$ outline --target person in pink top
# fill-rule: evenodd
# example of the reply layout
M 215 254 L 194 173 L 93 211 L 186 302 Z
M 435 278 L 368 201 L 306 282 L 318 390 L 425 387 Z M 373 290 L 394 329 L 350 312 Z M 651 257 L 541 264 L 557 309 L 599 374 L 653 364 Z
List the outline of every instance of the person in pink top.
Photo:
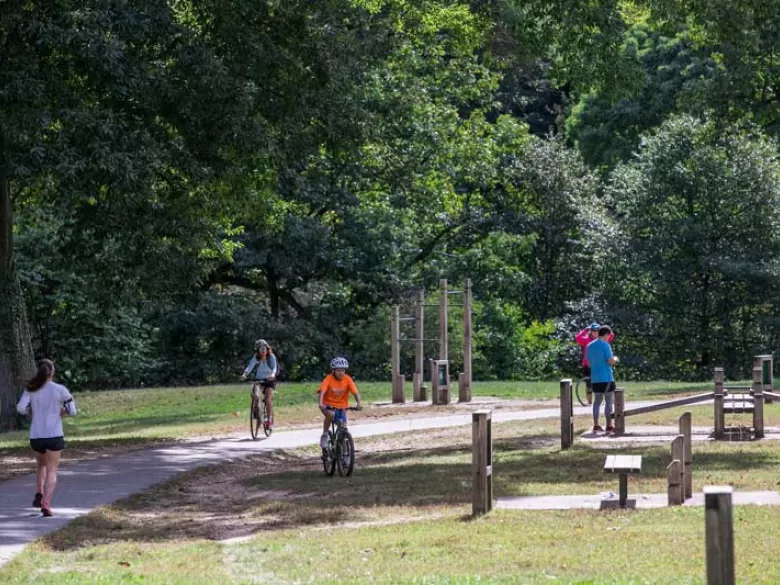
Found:
M 593 322 L 575 336 L 576 343 L 581 346 L 583 354 L 582 361 L 582 366 L 583 376 L 586 377 L 586 392 L 588 405 L 592 402 L 592 392 L 590 380 L 591 373 L 591 369 L 586 357 L 586 349 L 589 344 L 598 338 L 598 333 L 601 326 L 598 322 Z M 609 343 L 614 339 L 614 332 L 609 335 L 606 341 Z

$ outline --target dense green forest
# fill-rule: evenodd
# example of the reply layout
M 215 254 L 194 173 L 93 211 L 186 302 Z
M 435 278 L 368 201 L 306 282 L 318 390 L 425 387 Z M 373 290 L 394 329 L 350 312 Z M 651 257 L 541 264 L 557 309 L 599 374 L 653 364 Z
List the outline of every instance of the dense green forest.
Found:
M 406 310 L 416 290 L 424 289 L 434 303 L 440 277 L 456 285 L 470 277 L 474 292 L 474 377 L 480 379 L 550 378 L 577 370 L 576 330 L 593 319 L 614 325 L 622 377 L 707 378 L 716 364 L 727 367 L 727 376 L 746 375 L 753 355 L 774 350 L 780 335 L 778 273 L 780 246 L 780 55 L 780 0 L 472 0 L 200 0 L 9 0 L 0 4 L 0 381 L 4 419 L 35 357 L 50 356 L 72 389 L 210 383 L 236 379 L 256 337 L 265 337 L 276 347 L 288 379 L 318 378 L 332 354 L 346 354 L 362 379 L 389 379 L 389 313 L 394 303 Z M 458 370 L 457 313 L 454 309 L 451 357 Z

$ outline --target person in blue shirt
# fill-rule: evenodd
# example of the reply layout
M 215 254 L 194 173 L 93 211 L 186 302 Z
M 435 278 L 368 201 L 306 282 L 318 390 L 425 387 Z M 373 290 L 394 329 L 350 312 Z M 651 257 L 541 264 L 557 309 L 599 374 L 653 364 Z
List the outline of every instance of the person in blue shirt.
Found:
M 258 382 L 263 389 L 264 396 L 268 418 L 267 424 L 269 428 L 273 426 L 273 396 L 276 385 L 276 378 L 278 371 L 278 366 L 276 358 L 268 342 L 263 339 L 257 339 L 254 345 L 255 353 L 251 359 L 247 367 L 241 376 L 242 380 L 250 379 Z M 253 393 L 258 386 L 253 385 Z
M 612 354 L 612 349 L 608 341 L 612 335 L 612 329 L 607 326 L 602 326 L 598 332 L 598 337 L 586 347 L 586 357 L 591 369 L 591 387 L 594 395 L 593 408 L 593 431 L 600 431 L 604 430 L 599 424 L 599 415 L 602 399 L 605 403 L 606 432 L 614 432 L 614 426 L 611 421 L 614 407 L 614 393 L 615 387 L 613 366 L 619 359 Z

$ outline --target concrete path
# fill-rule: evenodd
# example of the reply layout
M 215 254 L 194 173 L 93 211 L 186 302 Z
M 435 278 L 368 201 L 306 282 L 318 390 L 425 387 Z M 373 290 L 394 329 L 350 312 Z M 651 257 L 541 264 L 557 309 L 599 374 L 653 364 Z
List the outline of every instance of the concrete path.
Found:
M 0 483 L 0 567 L 31 542 L 64 526 L 71 520 L 88 513 L 93 509 L 145 490 L 178 474 L 203 465 L 232 461 L 254 454 L 279 449 L 291 449 L 318 444 L 321 430 L 316 428 L 275 433 L 268 439 L 252 441 L 247 432 L 219 440 L 186 442 L 172 447 L 148 449 L 99 460 L 82 462 L 62 467 L 58 473 L 58 485 L 53 504 L 55 517 L 43 518 L 38 510 L 31 507 L 35 483 L 35 476 L 30 474 Z M 355 439 L 368 436 L 469 425 L 473 418 L 469 413 L 445 416 L 400 419 L 349 426 Z M 500 422 L 559 417 L 559 408 L 545 408 L 533 410 L 494 412 L 493 421 Z
M 502 509 L 547 510 L 592 509 L 613 509 L 617 507 L 618 501 L 617 495 L 612 492 L 594 495 L 537 496 L 502 498 L 497 499 L 494 507 Z M 775 491 L 761 491 L 757 492 L 734 492 L 732 496 L 732 505 L 765 505 L 780 506 L 780 494 Z M 632 494 L 630 490 L 626 507 L 640 509 L 668 507 L 668 494 Z M 694 493 L 692 497 L 684 502 L 683 506 L 704 506 L 704 493 Z
M 138 451 L 105 459 L 77 463 L 61 468 L 58 474 L 58 487 L 53 506 L 55 514 L 54 518 L 42 518 L 38 509 L 30 508 L 35 484 L 34 475 L 26 475 L 0 483 L 0 567 L 31 542 L 64 526 L 71 520 L 88 513 L 93 509 L 145 490 L 178 474 L 203 465 L 232 461 L 260 452 L 316 445 L 319 441 L 320 428 L 284 432 L 277 432 L 268 439 L 253 441 L 244 433 L 220 440 L 185 442 L 176 446 Z M 471 424 L 471 413 L 444 416 L 397 419 L 386 421 L 351 425 L 350 430 L 355 438 L 437 428 L 446 428 Z M 551 407 L 512 411 L 495 410 L 492 418 L 495 423 L 559 417 L 559 409 L 554 401 L 550 401 Z M 591 413 L 591 408 L 577 406 L 573 413 L 579 417 Z M 658 402 L 636 402 L 630 406 L 641 406 Z M 593 440 L 623 440 L 593 437 Z M 487 400 L 484 408 L 489 408 L 491 403 Z M 666 440 L 663 436 L 655 440 Z M 583 496 L 573 496 L 582 500 Z

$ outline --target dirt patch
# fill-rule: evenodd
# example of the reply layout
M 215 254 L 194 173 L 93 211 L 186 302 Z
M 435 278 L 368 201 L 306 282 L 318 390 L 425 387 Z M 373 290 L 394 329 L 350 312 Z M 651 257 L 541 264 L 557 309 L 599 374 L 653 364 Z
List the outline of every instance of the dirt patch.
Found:
M 55 550 L 67 550 L 95 544 L 128 541 L 148 542 L 193 539 L 239 542 L 261 532 L 294 529 L 310 530 L 338 526 L 378 525 L 453 515 L 460 516 L 470 510 L 470 474 L 471 426 L 465 426 L 357 439 L 356 471 L 352 477 L 329 477 L 324 474 L 317 446 L 292 451 L 253 455 L 240 461 L 200 468 L 76 520 L 66 529 L 46 538 L 45 543 Z M 557 444 L 557 438 L 545 435 L 542 428 L 526 429 L 529 433 L 518 438 L 516 429 L 500 425 L 494 429 L 494 444 L 498 447 L 514 450 L 548 448 Z

